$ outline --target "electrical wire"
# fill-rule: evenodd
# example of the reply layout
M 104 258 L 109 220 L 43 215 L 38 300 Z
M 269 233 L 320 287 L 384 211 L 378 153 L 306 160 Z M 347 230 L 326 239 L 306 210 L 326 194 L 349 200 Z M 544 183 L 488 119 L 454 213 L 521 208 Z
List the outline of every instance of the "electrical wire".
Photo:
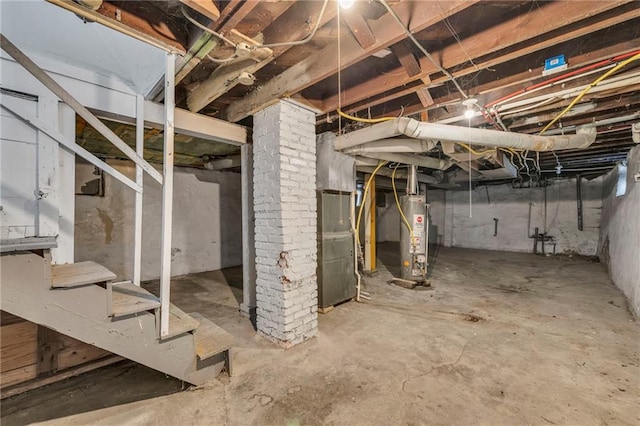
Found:
M 399 163 L 397 163 L 393 169 L 392 178 L 392 186 L 397 207 L 403 221 L 409 231 L 410 239 L 412 246 L 414 245 L 414 237 L 413 230 L 402 209 L 399 199 L 395 183 L 395 177 L 396 173 Z
M 306 37 L 304 39 L 292 42 L 285 42 L 266 44 L 261 44 L 253 46 L 250 46 L 250 49 L 280 47 L 281 46 L 296 46 L 304 44 L 310 41 L 315 35 L 322 21 L 328 2 L 328 0 L 325 0 L 317 20 L 311 33 Z M 222 34 L 210 29 L 193 18 L 186 10 L 184 4 L 181 8 L 182 13 L 188 21 L 189 21 L 194 25 L 204 31 L 211 34 L 227 43 L 235 48 L 237 44 L 227 38 Z M 211 57 L 210 55 L 206 55 L 208 59 L 216 63 L 226 63 L 237 59 L 238 55 L 235 54 L 227 58 L 220 59 Z
M 562 81 L 574 76 L 583 76 L 586 72 L 605 66 L 610 65 L 622 60 L 640 53 L 640 49 L 635 51 L 621 55 L 589 65 L 567 73 L 562 74 L 533 85 L 527 87 L 504 96 L 485 105 L 486 108 L 489 108 L 505 101 L 532 91 L 539 88 Z
M 482 151 L 478 151 L 474 150 L 471 146 L 465 143 L 459 142 L 457 144 L 464 147 L 468 151 L 474 154 L 475 155 L 482 155 L 491 153 L 495 153 L 497 151 L 494 149 L 489 149 Z
M 362 199 L 361 204 L 356 223 L 356 236 L 359 247 L 360 245 L 359 233 L 362 214 L 365 206 L 365 202 L 369 189 L 370 185 L 378 171 L 382 167 L 389 162 L 383 161 L 376 167 L 371 175 L 368 180 L 365 186 Z
M 211 61 L 215 63 L 223 64 L 226 63 L 233 61 L 238 58 L 238 54 L 233 54 L 232 56 L 225 58 L 215 58 L 208 54 L 205 56 Z
M 399 117 L 384 117 L 373 119 L 368 119 L 352 116 L 343 112 L 340 108 L 340 107 L 335 111 L 342 117 L 358 122 L 373 124 L 392 120 L 393 120 Z
M 325 0 L 319 16 L 314 27 L 312 31 L 308 36 L 301 40 L 292 42 L 283 42 L 279 43 L 263 44 L 258 47 L 265 47 L 267 48 L 283 46 L 295 46 L 304 44 L 310 41 L 315 35 L 319 27 L 326 9 L 329 0 Z
M 407 36 L 426 57 L 455 85 L 456 89 L 460 92 L 464 99 L 468 99 L 469 97 L 464 91 L 454 77 L 443 67 L 433 57 L 422 45 L 414 36 L 409 29 L 390 6 L 386 0 L 380 0 L 380 3 L 386 8 L 389 13 L 398 23 L 403 29 Z
M 617 71 L 624 67 L 630 63 L 640 59 L 640 53 L 639 53 L 621 62 L 616 66 L 605 73 L 589 85 L 564 109 L 552 120 L 541 130 L 539 134 L 542 135 L 546 131 L 576 105 L 592 88 L 596 86 L 605 79 Z
M 237 44 L 228 39 L 223 35 L 213 30 L 202 24 L 196 20 L 187 12 L 186 8 L 183 4 L 181 7 L 181 11 L 185 18 L 190 22 L 201 30 L 213 35 L 223 41 L 235 48 Z

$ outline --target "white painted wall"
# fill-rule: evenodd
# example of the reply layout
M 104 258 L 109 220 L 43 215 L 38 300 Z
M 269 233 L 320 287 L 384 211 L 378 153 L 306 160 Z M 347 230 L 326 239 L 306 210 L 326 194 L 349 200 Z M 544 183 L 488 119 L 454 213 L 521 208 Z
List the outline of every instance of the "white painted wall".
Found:
M 210 171 L 180 167 L 176 167 L 174 177 L 174 205 L 172 259 L 172 276 L 219 269 L 242 264 L 241 177 L 238 173 Z M 76 261 L 93 260 L 107 267 L 123 279 L 131 279 L 132 273 L 134 226 L 134 192 L 113 178 L 105 176 L 105 197 L 76 195 Z M 161 187 L 145 175 L 143 209 L 142 280 L 159 278 L 160 273 Z M 108 162 L 129 177 L 134 177 L 134 168 L 131 162 L 119 161 Z M 80 163 L 78 167 L 94 167 Z
M 44 96 L 35 97 L 6 94 L 0 95 L 0 102 L 3 106 L 0 110 L 0 239 L 7 240 L 29 237 L 56 237 L 57 247 L 52 249 L 52 260 L 56 264 L 73 262 L 73 208 L 73 180 L 75 169 L 74 154 L 59 146 L 57 142 L 21 119 L 20 115 L 25 114 L 37 117 L 70 138 L 75 138 L 75 116 L 71 110 L 56 99 Z M 4 107 L 9 107 L 19 115 L 10 111 Z M 3 86 L 9 90 L 13 86 Z
M 429 213 L 429 243 L 432 245 L 436 244 L 439 245 L 443 245 L 444 243 L 445 228 L 446 224 L 445 219 L 445 199 L 446 191 L 442 190 L 428 190 L 427 195 L 427 202 L 429 205 L 428 215 Z
M 611 278 L 626 296 L 632 309 L 636 316 L 640 317 L 640 182 L 634 182 L 633 175 L 640 171 L 640 146 L 632 149 L 628 157 L 627 191 L 624 196 L 616 197 L 617 170 L 611 172 L 604 178 L 600 241 L 599 242 L 598 252 L 601 262 L 607 265 Z
M 542 233 L 544 228 L 544 188 L 514 189 L 509 185 L 479 187 L 472 192 L 472 211 L 470 216 L 468 191 L 429 190 L 427 197 L 430 208 L 430 219 L 429 240 L 431 244 L 481 249 L 526 252 L 533 251 L 533 240 L 529 236 L 537 226 Z M 582 179 L 583 217 L 583 232 L 577 228 L 576 179 L 556 180 L 547 189 L 547 217 L 546 230 L 557 240 L 556 253 L 573 253 L 592 256 L 597 254 L 602 203 L 602 177 L 591 181 Z M 399 241 L 400 217 L 392 194 L 387 194 L 387 208 L 378 207 L 378 242 L 389 241 Z M 498 235 L 494 237 L 494 218 L 498 218 Z M 531 230 L 527 229 L 530 204 L 531 208 Z
M 545 229 L 544 214 L 544 188 L 514 189 L 509 185 L 477 187 L 472 193 L 472 209 L 469 213 L 469 191 L 454 191 L 447 194 L 447 202 L 451 204 L 452 215 L 451 246 L 482 249 L 527 252 L 533 250 L 533 240 L 529 236 L 537 226 L 540 233 Z M 577 222 L 576 179 L 556 180 L 547 188 L 547 209 L 546 230 L 557 240 L 556 253 L 576 253 L 582 255 L 596 255 L 600 222 L 602 179 L 598 178 L 592 181 L 582 180 L 583 217 L 583 230 L 579 232 Z M 494 218 L 498 219 L 498 235 L 494 237 Z M 527 229 L 530 208 L 531 212 L 531 229 Z

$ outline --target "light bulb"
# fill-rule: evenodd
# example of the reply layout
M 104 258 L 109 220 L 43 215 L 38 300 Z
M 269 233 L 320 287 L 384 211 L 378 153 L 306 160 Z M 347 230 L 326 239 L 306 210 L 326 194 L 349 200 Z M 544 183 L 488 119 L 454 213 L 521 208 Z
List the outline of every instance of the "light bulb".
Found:
M 348 9 L 352 7 L 354 5 L 355 1 L 356 0 L 339 0 L 339 2 L 340 6 L 344 9 Z
M 474 117 L 475 115 L 474 105 L 476 105 L 477 101 L 477 99 L 473 98 L 468 98 L 463 101 L 462 100 L 462 105 L 466 107 L 466 109 L 464 113 L 465 117 L 470 120 L 470 119 Z

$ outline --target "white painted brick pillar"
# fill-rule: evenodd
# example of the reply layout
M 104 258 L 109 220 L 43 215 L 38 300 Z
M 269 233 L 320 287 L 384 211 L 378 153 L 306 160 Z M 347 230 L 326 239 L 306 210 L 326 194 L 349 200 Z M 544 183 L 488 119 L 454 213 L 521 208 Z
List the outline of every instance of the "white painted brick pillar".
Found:
M 286 99 L 255 114 L 253 134 L 255 241 L 256 269 L 256 300 L 257 328 L 260 333 L 286 347 L 297 344 L 317 334 L 317 229 L 315 113 Z

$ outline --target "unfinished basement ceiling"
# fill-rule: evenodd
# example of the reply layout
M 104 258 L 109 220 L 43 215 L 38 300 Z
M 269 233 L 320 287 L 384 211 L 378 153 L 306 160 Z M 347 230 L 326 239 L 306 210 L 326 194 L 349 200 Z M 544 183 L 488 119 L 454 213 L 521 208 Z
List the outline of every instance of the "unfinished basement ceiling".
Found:
M 388 4 L 439 66 L 431 62 L 409 38 L 381 1 L 357 0 L 351 9 L 340 9 L 336 1 L 227 1 L 205 2 L 173 1 L 105 1 L 95 13 L 113 19 L 120 15 L 119 27 L 136 30 L 161 45 L 180 53 L 176 69 L 176 98 L 177 106 L 251 127 L 251 114 L 280 98 L 290 97 L 317 110 L 317 131 L 349 132 L 367 125 L 339 118 L 336 109 L 363 118 L 410 115 L 425 121 L 537 134 L 589 84 L 616 65 L 640 52 L 640 2 L 628 1 L 550 1 L 387 1 Z M 545 134 L 575 133 L 575 125 L 588 125 L 597 127 L 597 141 L 588 148 L 545 153 L 521 152 L 512 160 L 525 181 L 533 168 L 537 177 L 554 176 L 559 165 L 563 176 L 579 173 L 598 175 L 622 161 L 633 144 L 631 126 L 640 120 L 640 60 L 623 66 L 586 95 L 568 113 L 550 127 Z M 438 144 L 427 156 L 453 159 L 456 164 L 442 174 L 426 168 L 421 172 L 441 178 L 468 171 L 476 181 L 494 180 L 508 153 L 494 152 L 470 155 L 461 144 L 446 148 Z M 563 54 L 568 67 L 555 73 L 545 74 L 545 60 Z M 465 97 L 477 98 L 474 117 L 468 122 L 462 102 Z M 196 149 L 186 144 L 184 154 L 197 157 L 220 154 Z M 242 71 L 255 75 L 255 82 L 247 86 L 238 83 Z M 272 45 L 306 39 L 318 24 L 318 28 L 311 40 L 301 45 Z M 60 0 L 49 1 L 76 10 L 81 6 Z M 148 96 L 160 102 L 164 96 L 157 87 Z M 254 47 L 245 50 L 231 46 L 241 42 Z M 228 41 L 204 31 L 204 27 L 223 35 Z

